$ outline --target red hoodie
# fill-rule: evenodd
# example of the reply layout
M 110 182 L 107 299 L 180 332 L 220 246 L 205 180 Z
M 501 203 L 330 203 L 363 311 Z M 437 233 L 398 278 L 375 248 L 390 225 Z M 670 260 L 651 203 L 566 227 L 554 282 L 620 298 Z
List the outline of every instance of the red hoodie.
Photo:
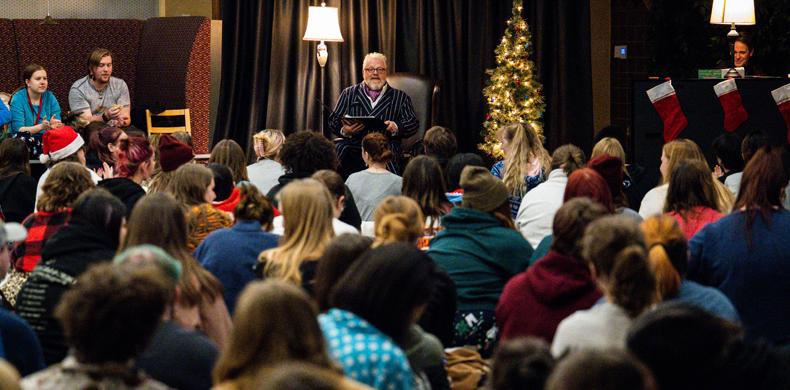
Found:
M 588 266 L 581 260 L 551 250 L 546 256 L 541 259 L 526 271 L 513 277 L 505 286 L 496 308 L 496 318 L 502 340 L 519 337 L 532 336 L 544 339 L 547 343 L 551 343 L 558 325 L 564 318 L 576 311 L 590 308 L 602 296 L 591 277 Z
M 240 194 L 240 190 L 238 187 L 234 187 L 231 193 L 225 200 L 212 202 L 212 206 L 215 208 L 232 214 L 236 205 L 238 204 L 241 199 Z

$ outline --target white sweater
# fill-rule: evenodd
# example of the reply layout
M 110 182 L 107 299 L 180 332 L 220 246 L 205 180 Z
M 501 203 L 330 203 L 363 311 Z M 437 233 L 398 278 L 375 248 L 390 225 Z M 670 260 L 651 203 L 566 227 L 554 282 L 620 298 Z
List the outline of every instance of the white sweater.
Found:
M 565 172 L 561 169 L 555 169 L 550 172 L 546 181 L 540 184 L 531 190 L 523 197 L 515 222 L 516 226 L 524 237 L 534 249 L 545 236 L 552 234 L 553 223 L 553 219 L 558 209 L 562 206 L 564 193 L 568 178 Z
M 622 308 L 612 303 L 606 302 L 594 306 L 587 310 L 577 311 L 560 322 L 551 346 L 551 353 L 556 357 L 561 357 L 566 351 L 575 352 L 580 350 L 589 349 L 624 348 L 626 336 L 632 320 Z

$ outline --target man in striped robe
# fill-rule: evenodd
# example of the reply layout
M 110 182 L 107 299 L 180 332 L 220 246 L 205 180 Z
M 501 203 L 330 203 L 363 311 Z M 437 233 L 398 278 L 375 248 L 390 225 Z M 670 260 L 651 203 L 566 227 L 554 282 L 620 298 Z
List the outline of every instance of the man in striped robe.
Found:
M 374 131 L 383 133 L 387 136 L 393 156 L 387 168 L 394 173 L 400 174 L 401 139 L 408 138 L 416 132 L 420 124 L 415 114 L 410 97 L 404 92 L 388 86 L 386 82 L 387 74 L 387 59 L 383 54 L 374 52 L 365 56 L 363 63 L 363 82 L 349 87 L 343 90 L 333 111 L 328 120 L 328 126 L 335 135 L 342 138 L 336 142 L 336 149 L 340 163 L 339 171 L 344 178 L 353 173 L 366 168 L 361 156 L 361 140 L 368 133 Z M 382 120 L 387 128 L 365 128 L 364 124 L 358 121 L 343 119 L 347 116 L 372 116 Z

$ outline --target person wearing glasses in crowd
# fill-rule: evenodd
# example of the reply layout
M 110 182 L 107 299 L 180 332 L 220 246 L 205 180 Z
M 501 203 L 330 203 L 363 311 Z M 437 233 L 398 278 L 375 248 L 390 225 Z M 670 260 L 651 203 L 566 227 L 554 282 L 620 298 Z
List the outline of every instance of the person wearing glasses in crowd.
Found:
M 366 55 L 363 62 L 363 82 L 349 87 L 342 91 L 333 111 L 328 117 L 328 127 L 333 134 L 343 138 L 335 143 L 340 164 L 339 171 L 344 178 L 353 173 L 365 169 L 365 164 L 362 158 L 361 140 L 370 132 L 381 132 L 387 136 L 389 146 L 394 156 L 387 165 L 389 170 L 397 174 L 400 170 L 401 141 L 416 133 L 419 125 L 410 97 L 406 93 L 387 85 L 388 66 L 386 55 L 374 52 Z M 365 126 L 364 121 L 346 118 L 349 117 L 374 117 L 380 119 L 385 125 L 378 128 L 372 125 Z

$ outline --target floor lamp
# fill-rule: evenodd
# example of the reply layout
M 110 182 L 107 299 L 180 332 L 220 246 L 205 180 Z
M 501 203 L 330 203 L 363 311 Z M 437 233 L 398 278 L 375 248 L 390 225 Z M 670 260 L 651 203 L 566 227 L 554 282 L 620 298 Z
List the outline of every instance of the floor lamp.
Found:
M 322 1 L 321 6 L 309 6 L 307 27 L 302 40 L 309 41 L 319 41 L 317 48 L 317 60 L 320 67 L 320 130 L 323 135 L 327 136 L 324 129 L 325 125 L 325 107 L 324 98 L 325 66 L 328 59 L 328 51 L 325 42 L 344 42 L 339 26 L 338 7 L 326 7 L 326 3 Z
M 730 25 L 731 29 L 727 35 L 730 47 L 730 57 L 732 57 L 732 66 L 724 77 L 728 78 L 737 78 L 741 75 L 735 70 L 735 61 L 734 44 L 739 35 L 736 29 L 735 25 L 752 25 L 756 24 L 754 6 L 754 0 L 714 0 L 712 5 L 710 23 L 715 24 Z

